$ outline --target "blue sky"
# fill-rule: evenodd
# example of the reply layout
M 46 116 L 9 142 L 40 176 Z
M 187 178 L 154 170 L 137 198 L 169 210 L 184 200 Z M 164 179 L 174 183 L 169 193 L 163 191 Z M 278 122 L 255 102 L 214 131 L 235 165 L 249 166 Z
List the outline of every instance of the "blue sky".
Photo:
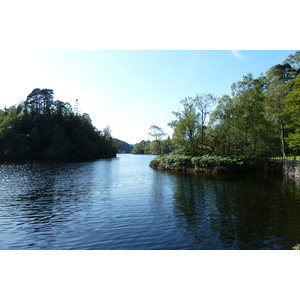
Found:
M 180 100 L 186 97 L 204 93 L 211 93 L 218 97 L 231 92 L 231 84 L 241 79 L 243 75 L 251 72 L 255 77 L 268 70 L 272 66 L 282 62 L 293 50 L 257 50 L 241 51 L 219 50 L 199 50 L 195 51 L 181 50 L 153 50 L 149 51 L 141 50 L 132 51 L 86 50 L 31 50 L 27 51 L 6 51 L 1 57 L 0 62 L 2 66 L 0 72 L 2 80 L 0 107 L 13 105 L 25 100 L 27 95 L 35 88 L 49 88 L 54 90 L 54 98 L 74 105 L 76 99 L 78 99 L 81 113 L 88 113 L 94 125 L 100 130 L 108 125 L 111 129 L 113 136 L 129 143 L 136 143 L 148 138 L 149 127 L 154 124 L 161 127 L 171 136 L 173 130 L 166 125 L 174 118 L 172 111 L 176 111 L 181 108 Z

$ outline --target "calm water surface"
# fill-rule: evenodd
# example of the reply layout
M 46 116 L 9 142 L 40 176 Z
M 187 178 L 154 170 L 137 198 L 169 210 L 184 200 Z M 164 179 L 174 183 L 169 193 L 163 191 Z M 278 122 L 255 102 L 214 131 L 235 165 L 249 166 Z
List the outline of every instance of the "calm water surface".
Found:
M 5 164 L 0 165 L 0 249 L 153 249 L 289 249 L 300 242 L 300 187 L 283 179 L 264 175 L 232 175 L 224 177 L 217 177 L 202 175 L 188 175 L 165 173 L 152 170 L 148 164 L 155 156 L 119 154 L 117 158 L 84 162 L 61 162 L 39 163 Z

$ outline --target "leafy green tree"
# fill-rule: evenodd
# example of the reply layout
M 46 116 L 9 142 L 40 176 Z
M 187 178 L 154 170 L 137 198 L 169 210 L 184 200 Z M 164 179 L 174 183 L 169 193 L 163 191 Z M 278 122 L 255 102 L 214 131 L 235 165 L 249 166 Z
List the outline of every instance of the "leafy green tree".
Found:
M 285 145 L 285 133 L 284 129 L 285 123 L 285 107 L 284 98 L 288 95 L 289 91 L 288 85 L 284 83 L 280 76 L 274 76 L 271 80 L 265 93 L 265 114 L 267 119 L 271 122 L 278 133 L 279 133 L 280 139 L 281 152 L 283 156 L 286 156 Z
M 180 151 L 192 155 L 203 154 L 212 150 L 211 138 L 206 134 L 211 131 L 208 127 L 208 117 L 211 113 L 212 109 L 218 98 L 210 94 L 197 94 L 195 98 L 187 97 L 180 102 L 183 106 L 183 110 L 178 112 L 173 112 L 177 119 L 167 124 L 174 129 L 173 138 L 174 143 L 179 147 Z
M 73 113 L 72 106 L 68 103 L 63 102 L 59 100 L 57 100 L 53 102 L 53 106 L 54 110 L 58 116 L 65 116 Z
M 103 140 L 103 148 L 106 154 L 103 154 L 104 156 L 111 157 L 112 154 L 113 156 L 113 153 L 116 153 L 118 149 L 118 143 L 112 137 L 111 128 L 108 126 L 104 128 L 103 133 L 102 142 Z
M 296 76 L 296 70 L 288 63 L 284 63 L 286 64 L 278 64 L 272 67 L 266 72 L 267 78 L 271 83 L 274 77 L 278 78 L 278 80 L 284 83 L 285 83 L 295 78 Z
M 263 92 L 263 83 L 261 78 L 255 79 L 251 76 L 244 77 L 242 81 L 237 83 L 238 90 L 235 91 L 236 96 L 233 100 L 235 103 L 234 108 L 234 112 L 237 118 L 237 124 L 241 138 L 240 140 L 241 144 L 240 155 L 246 155 L 255 156 L 263 155 L 269 151 L 270 135 L 271 124 L 266 119 L 264 113 L 264 104 L 265 98 Z
M 194 99 L 196 108 L 197 108 L 199 116 L 201 142 L 200 143 L 200 153 L 204 153 L 205 140 L 206 128 L 207 118 L 211 112 L 211 111 L 217 100 L 217 99 L 218 98 L 211 94 L 204 94 L 198 95 L 198 93 Z
M 134 154 L 151 154 L 151 144 L 150 140 L 146 141 L 143 140 L 139 143 L 135 144 L 131 153 Z
M 239 81 L 232 85 L 232 98 L 226 95 L 221 98 L 216 109 L 212 115 L 211 121 L 213 132 L 211 133 L 214 137 L 216 143 L 215 150 L 219 151 L 221 154 L 251 156 L 260 156 L 269 155 L 273 145 L 273 136 L 271 123 L 265 117 L 264 106 L 265 98 L 263 90 L 263 78 L 254 79 L 251 73 L 246 76 L 243 76 L 243 80 Z
M 54 93 L 53 90 L 49 89 L 42 89 L 36 88 L 28 95 L 24 105 L 28 106 L 38 114 L 45 113 L 50 113 L 50 111 L 54 103 L 53 102 L 53 97 Z
M 228 155 L 235 152 L 233 149 L 236 142 L 236 138 L 238 135 L 236 124 L 236 118 L 234 118 L 233 111 L 234 107 L 232 99 L 227 95 L 223 95 L 219 100 L 217 105 L 214 111 L 211 115 L 210 122 L 212 130 L 211 136 L 213 141 L 213 151 Z
M 286 108 L 286 112 L 288 116 L 286 128 L 290 131 L 286 139 L 289 147 L 295 152 L 299 151 L 300 147 L 300 117 L 299 119 L 300 113 L 300 75 L 298 75 L 297 78 L 289 82 L 287 85 L 292 88 L 291 92 L 287 95 L 284 101 Z
M 164 133 L 163 129 L 155 125 L 152 125 L 150 128 L 149 136 L 153 139 L 153 142 L 151 144 L 151 153 L 156 154 L 162 155 L 163 153 L 163 147 L 162 143 L 163 137 L 164 137 L 168 134 Z
M 24 145 L 25 141 L 25 136 L 19 133 L 18 126 L 19 128 L 18 116 L 16 107 L 12 106 L 6 110 L 2 117 L 2 121 L 0 127 L 0 135 L 2 152 L 1 157 L 6 157 L 10 159 L 17 159 L 24 153 L 25 149 Z
M 168 154 L 174 151 L 176 151 L 176 146 L 171 138 L 168 135 L 168 138 L 164 140 L 162 140 L 162 153 L 164 154 Z
M 199 154 L 200 150 L 199 149 L 199 140 L 200 132 L 201 128 L 199 120 L 199 114 L 196 108 L 196 104 L 193 98 L 189 97 L 184 99 L 180 102 L 183 106 L 183 110 L 178 112 L 172 112 L 178 120 L 174 120 L 167 125 L 171 126 L 174 129 L 173 138 L 174 143 L 178 146 L 181 151 L 185 153 L 190 155 L 194 155 Z
M 300 69 L 299 71 L 300 67 L 300 51 L 296 51 L 294 54 L 290 54 L 287 58 L 283 63 L 285 64 L 285 63 L 289 64 L 296 72 L 298 76 L 300 71 Z

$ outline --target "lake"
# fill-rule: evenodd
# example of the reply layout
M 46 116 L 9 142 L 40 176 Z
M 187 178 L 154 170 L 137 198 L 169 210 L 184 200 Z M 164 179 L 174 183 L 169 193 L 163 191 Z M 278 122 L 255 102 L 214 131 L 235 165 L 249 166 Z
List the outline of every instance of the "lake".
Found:
M 224 176 L 176 174 L 152 170 L 148 165 L 155 156 L 143 155 L 117 154 L 117 158 L 78 162 L 62 161 L 45 162 L 9 163 L 0 165 L 0 249 L 82 249 L 106 250 L 117 249 L 123 250 L 180 249 L 289 249 L 300 242 L 300 189 L 298 185 L 281 178 L 264 174 L 256 175 L 230 175 Z

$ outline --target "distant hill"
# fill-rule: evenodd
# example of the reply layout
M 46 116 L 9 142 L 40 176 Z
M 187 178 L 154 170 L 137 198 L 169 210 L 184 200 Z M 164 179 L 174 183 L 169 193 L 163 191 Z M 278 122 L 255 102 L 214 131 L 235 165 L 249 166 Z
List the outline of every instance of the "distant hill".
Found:
M 117 152 L 122 153 L 131 153 L 131 152 L 133 149 L 133 145 L 131 145 L 125 142 L 115 138 L 116 143 L 117 142 L 119 146 L 119 151 Z

